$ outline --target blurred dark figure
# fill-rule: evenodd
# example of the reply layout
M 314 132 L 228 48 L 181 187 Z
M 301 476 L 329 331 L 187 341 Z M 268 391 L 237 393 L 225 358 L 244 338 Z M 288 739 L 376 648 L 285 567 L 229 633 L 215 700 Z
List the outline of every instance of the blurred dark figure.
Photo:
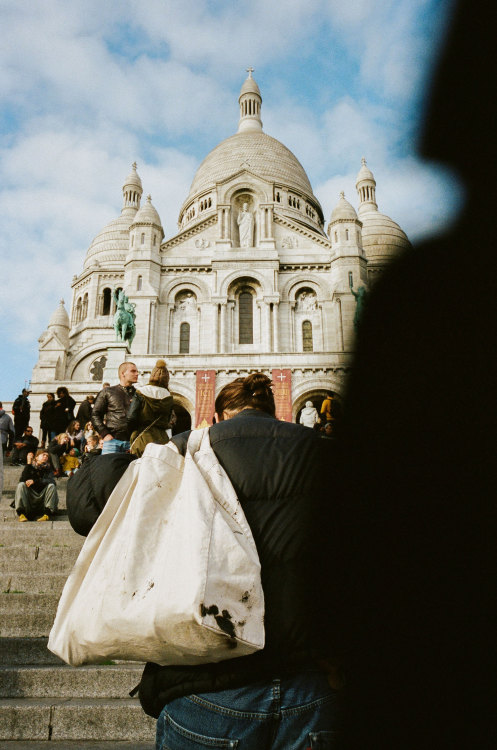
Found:
M 358 331 L 357 354 L 337 438 L 343 471 L 341 516 L 334 520 L 331 549 L 336 631 L 333 636 L 345 677 L 344 731 L 338 746 L 343 750 L 415 750 L 497 747 L 497 622 L 495 618 L 497 526 L 496 387 L 495 344 L 497 248 L 495 238 L 496 63 L 494 29 L 495 8 L 473 1 L 456 5 L 445 51 L 433 85 L 421 154 L 450 165 L 459 172 L 467 189 L 467 201 L 456 226 L 447 234 L 410 251 L 390 267 L 369 297 Z

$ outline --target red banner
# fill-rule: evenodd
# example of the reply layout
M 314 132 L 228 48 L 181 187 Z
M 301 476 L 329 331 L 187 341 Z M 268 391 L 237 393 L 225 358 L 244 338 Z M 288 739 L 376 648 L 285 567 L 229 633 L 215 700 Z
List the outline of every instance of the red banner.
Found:
M 203 427 L 212 425 L 214 413 L 215 395 L 215 370 L 198 370 L 196 373 L 196 393 L 195 416 L 195 428 Z
M 276 412 L 276 418 L 284 421 L 293 422 L 292 411 L 291 380 L 291 369 L 286 369 L 282 370 L 274 369 L 272 371 L 273 391 L 275 400 Z

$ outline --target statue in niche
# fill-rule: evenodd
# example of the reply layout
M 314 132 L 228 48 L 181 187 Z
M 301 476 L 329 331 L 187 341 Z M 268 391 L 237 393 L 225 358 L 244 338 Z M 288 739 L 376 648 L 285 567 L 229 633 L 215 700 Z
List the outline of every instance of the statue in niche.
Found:
M 356 300 L 356 309 L 353 322 L 354 328 L 357 331 L 361 318 L 363 314 L 366 302 L 367 296 L 367 291 L 364 286 L 360 286 L 356 293 L 350 285 L 350 290 Z
M 240 243 L 240 247 L 252 247 L 253 236 L 254 218 L 252 213 L 248 209 L 248 203 L 243 203 L 242 210 L 238 213 L 237 221 L 239 229 Z
M 116 295 L 116 289 L 113 290 L 113 298 L 116 305 L 116 311 L 114 317 L 114 328 L 117 342 L 127 342 L 130 347 L 136 334 L 135 320 L 136 316 L 135 309 L 135 304 L 130 302 L 121 288 Z
M 303 291 L 299 296 L 298 301 L 298 309 L 302 311 L 313 311 L 317 310 L 317 298 L 314 292 Z
M 189 292 L 178 300 L 178 309 L 182 310 L 195 309 L 196 307 L 196 299 L 193 293 Z

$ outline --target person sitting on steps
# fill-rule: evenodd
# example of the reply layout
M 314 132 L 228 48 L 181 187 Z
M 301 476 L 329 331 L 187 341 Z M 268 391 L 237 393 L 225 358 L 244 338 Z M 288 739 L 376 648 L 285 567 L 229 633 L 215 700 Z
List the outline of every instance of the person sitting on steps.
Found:
M 50 464 L 48 452 L 44 449 L 39 449 L 36 453 L 34 460 L 25 466 L 16 489 L 14 503 L 19 522 L 25 522 L 39 516 L 36 520 L 43 522 L 49 521 L 51 516 L 55 515 L 58 505 L 58 498 L 53 471 Z

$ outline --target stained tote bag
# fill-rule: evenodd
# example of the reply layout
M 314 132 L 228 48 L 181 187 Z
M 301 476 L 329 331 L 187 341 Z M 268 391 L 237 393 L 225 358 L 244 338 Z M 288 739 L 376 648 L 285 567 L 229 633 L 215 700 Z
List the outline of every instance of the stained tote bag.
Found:
M 47 647 L 67 663 L 75 666 L 111 659 L 151 661 L 161 665 L 191 665 L 247 655 L 264 647 L 264 600 L 260 574 L 260 563 L 252 534 L 229 478 L 212 451 L 207 429 L 191 431 L 184 459 L 169 446 L 148 444 L 142 457 L 131 464 L 115 488 L 104 509 L 88 536 L 63 590 Z

